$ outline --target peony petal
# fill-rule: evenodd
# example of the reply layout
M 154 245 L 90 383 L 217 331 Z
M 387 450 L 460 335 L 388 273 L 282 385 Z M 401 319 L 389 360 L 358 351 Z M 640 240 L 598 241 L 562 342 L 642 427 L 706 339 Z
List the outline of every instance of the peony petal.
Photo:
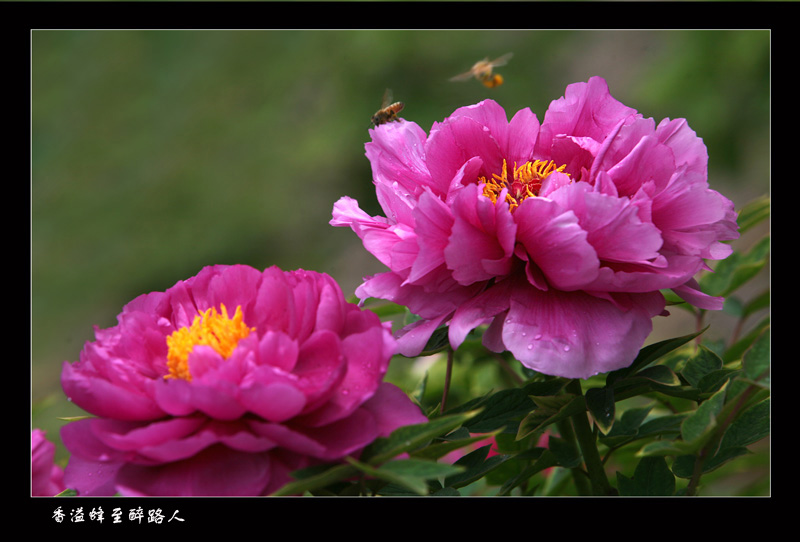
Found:
M 216 445 L 185 460 L 155 467 L 147 467 L 129 464 L 120 469 L 117 475 L 117 487 L 123 496 L 216 496 L 261 495 L 269 483 L 271 475 L 271 464 L 269 455 L 238 452 Z
M 587 239 L 587 232 L 581 227 L 573 210 L 565 210 L 554 201 L 542 198 L 527 198 L 516 210 L 514 217 L 518 225 L 517 238 L 524 246 L 530 258 L 543 272 L 552 286 L 564 290 L 576 290 L 587 285 L 598 276 L 599 262 L 596 252 Z
M 464 286 L 507 274 L 511 269 L 516 227 L 508 208 L 504 203 L 493 204 L 490 200 L 479 195 L 478 185 L 470 185 L 460 192 L 453 204 L 454 223 L 444 253 L 448 268 L 453 271 L 453 278 Z
M 523 365 L 545 374 L 569 378 L 583 378 L 629 366 L 652 329 L 653 306 L 650 300 L 643 300 L 629 311 L 622 311 L 614 304 L 580 292 L 562 292 L 551 290 L 545 293 L 530 287 L 516 292 L 510 303 L 510 309 L 503 323 L 502 336 L 505 345 Z

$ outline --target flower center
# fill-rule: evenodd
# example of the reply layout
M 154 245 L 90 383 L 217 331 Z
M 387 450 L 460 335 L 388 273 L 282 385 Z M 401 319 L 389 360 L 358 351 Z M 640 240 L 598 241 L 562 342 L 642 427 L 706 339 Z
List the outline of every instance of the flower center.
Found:
M 514 164 L 511 178 L 509 180 L 506 161 L 503 159 L 502 175 L 493 174 L 491 179 L 479 178 L 479 182 L 485 183 L 483 193 L 487 197 L 495 204 L 503 189 L 507 189 L 506 200 L 509 204 L 509 210 L 513 212 L 526 198 L 537 196 L 545 178 L 554 172 L 562 172 L 566 166 L 562 165 L 557 167 L 555 162 L 537 160 L 525 163 L 519 167 Z
M 188 365 L 188 358 L 194 347 L 198 345 L 205 345 L 210 346 L 225 359 L 230 356 L 240 340 L 256 329 L 247 327 L 243 320 L 241 306 L 237 306 L 233 319 L 229 317 L 225 305 L 221 304 L 221 315 L 213 307 L 195 316 L 191 326 L 180 328 L 167 337 L 167 365 L 170 372 L 163 378 L 180 378 L 191 381 L 191 376 Z

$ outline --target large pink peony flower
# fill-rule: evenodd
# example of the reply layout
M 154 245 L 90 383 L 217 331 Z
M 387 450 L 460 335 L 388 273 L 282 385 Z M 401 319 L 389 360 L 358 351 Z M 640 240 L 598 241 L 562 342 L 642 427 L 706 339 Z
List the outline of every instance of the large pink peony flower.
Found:
M 706 267 L 704 259 L 724 259 L 732 249 L 719 241 L 738 238 L 734 204 L 707 186 L 707 149 L 684 119 L 653 121 L 612 98 L 602 77 L 568 86 L 564 97 L 552 102 L 541 124 L 529 109 L 520 110 L 509 122 L 504 110 L 491 99 L 459 109 L 441 123 L 434 123 L 429 135 L 411 121 L 387 123 L 371 130 L 372 142 L 366 144 L 379 202 L 387 216 L 370 217 L 351 198 L 343 197 L 334 205 L 332 225 L 352 227 L 367 249 L 390 269 L 369 278 L 356 290 L 359 298 L 376 297 L 402 304 L 422 319 L 400 331 L 401 354 L 418 355 L 437 326 L 448 324 L 451 347 L 457 348 L 473 328 L 488 323 L 483 343 L 494 352 L 509 350 L 526 366 L 546 374 L 582 378 L 630 365 L 652 328 L 652 316 L 665 314 L 661 289 L 671 289 L 691 304 L 708 309 L 721 309 L 722 299 L 709 297 L 700 292 L 693 276 Z
M 396 353 L 397 343 L 375 314 L 346 302 L 337 283 L 328 275 L 300 270 L 286 273 L 274 267 L 263 271 L 240 265 L 210 267 L 165 291 L 142 295 L 125 306 L 115 327 L 95 330 L 96 341 L 87 343 L 77 363 L 64 363 L 61 382 L 67 397 L 94 416 L 62 427 L 62 440 L 72 455 L 65 472 L 66 485 L 84 495 L 266 495 L 290 481 L 289 471 L 358 454 L 367 444 L 403 425 L 427 421 L 402 390 L 382 381 L 391 356 Z
M 64 471 L 54 463 L 55 445 L 46 438 L 45 432 L 37 428 L 31 431 L 31 496 L 55 496 L 66 489 L 63 481 Z

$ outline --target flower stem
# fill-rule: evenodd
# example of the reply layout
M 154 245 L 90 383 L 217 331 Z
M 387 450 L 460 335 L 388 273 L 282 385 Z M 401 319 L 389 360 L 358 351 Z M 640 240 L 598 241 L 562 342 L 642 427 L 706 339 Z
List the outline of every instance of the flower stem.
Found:
M 594 495 L 612 495 L 617 493 L 607 479 L 603 465 L 596 443 L 596 437 L 591 428 L 586 412 L 582 411 L 572 417 L 572 424 L 578 444 L 581 450 Z M 574 378 L 566 387 L 567 392 L 583 396 L 580 380 Z
M 574 450 L 577 456 L 578 447 L 573 427 L 568 418 L 557 422 L 557 425 L 561 438 L 570 445 L 570 448 Z M 587 496 L 593 493 L 586 474 L 582 469 L 572 467 L 571 471 L 573 480 L 580 496 Z
M 449 390 L 452 371 L 454 352 L 452 348 L 448 346 L 448 353 L 446 370 L 443 394 L 441 400 L 440 413 L 444 413 Z

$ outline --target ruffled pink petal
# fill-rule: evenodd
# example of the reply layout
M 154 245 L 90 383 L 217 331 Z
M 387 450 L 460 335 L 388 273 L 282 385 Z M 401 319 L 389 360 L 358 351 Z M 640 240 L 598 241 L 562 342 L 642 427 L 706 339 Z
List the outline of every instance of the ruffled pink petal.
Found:
M 427 136 L 424 131 L 415 123 L 400 121 L 385 124 L 369 131 L 373 140 L 365 145 L 366 155 L 372 166 L 373 178 L 378 185 L 392 186 L 396 183 L 399 191 L 416 195 L 422 186 L 434 187 L 424 152 Z
M 560 134 L 582 137 L 590 137 L 597 141 L 602 141 L 610 130 L 621 121 L 633 121 L 638 115 L 635 110 L 624 105 L 611 96 L 605 80 L 599 77 L 591 77 L 588 82 L 575 83 L 567 86 L 564 97 L 551 102 L 543 120 L 537 144 L 537 155 L 548 157 L 550 148 L 554 138 Z
M 572 210 L 566 210 L 554 201 L 543 198 L 527 198 L 516 210 L 514 216 L 518 226 L 517 240 L 522 243 L 531 259 L 543 272 L 552 286 L 564 290 L 578 290 L 591 282 L 598 276 L 599 262 L 596 252 L 587 239 L 587 233 L 580 225 L 578 219 Z
M 424 191 L 421 196 L 414 212 L 415 218 L 418 249 L 418 253 L 407 279 L 407 283 L 418 283 L 421 279 L 441 266 L 445 263 L 444 253 L 453 224 L 453 217 L 451 211 L 444 202 L 429 191 Z M 397 272 L 397 267 L 390 267 Z
M 663 243 L 660 232 L 653 224 L 643 222 L 638 215 L 639 208 L 633 205 L 628 198 L 617 198 L 593 191 L 587 183 L 577 182 L 566 186 L 549 194 L 549 198 L 575 213 L 581 226 L 587 233 L 587 240 L 595 250 L 599 259 L 603 261 L 648 264 L 660 256 L 659 250 Z
M 62 368 L 61 383 L 65 394 L 69 399 L 86 411 L 97 416 L 111 417 L 123 420 L 143 420 L 156 419 L 162 417 L 164 413 L 155 402 L 152 397 L 141 390 L 122 382 L 118 384 L 110 381 L 100 375 L 94 374 L 87 361 L 74 363 L 64 362 Z M 111 359 L 108 363 L 116 365 L 124 365 L 125 360 Z M 87 345 L 88 350 L 93 350 L 95 346 Z
M 439 125 L 437 130 L 432 132 L 427 142 L 426 149 L 426 156 L 429 169 L 436 185 L 434 193 L 445 193 L 451 185 L 451 181 L 461 169 L 464 163 L 474 157 L 479 156 L 482 161 L 482 167 L 475 174 L 486 177 L 491 177 L 491 173 L 502 170 L 503 155 L 498 142 L 488 130 L 479 122 L 467 116 L 463 116 L 450 119 Z M 473 182 L 477 179 L 464 179 L 464 182 Z
M 511 269 L 516 229 L 516 225 L 505 203 L 493 204 L 488 198 L 480 197 L 479 186 L 471 185 L 460 192 L 453 204 L 454 223 L 444 253 L 448 268 L 453 271 L 453 278 L 461 284 L 468 285 L 507 274 Z

